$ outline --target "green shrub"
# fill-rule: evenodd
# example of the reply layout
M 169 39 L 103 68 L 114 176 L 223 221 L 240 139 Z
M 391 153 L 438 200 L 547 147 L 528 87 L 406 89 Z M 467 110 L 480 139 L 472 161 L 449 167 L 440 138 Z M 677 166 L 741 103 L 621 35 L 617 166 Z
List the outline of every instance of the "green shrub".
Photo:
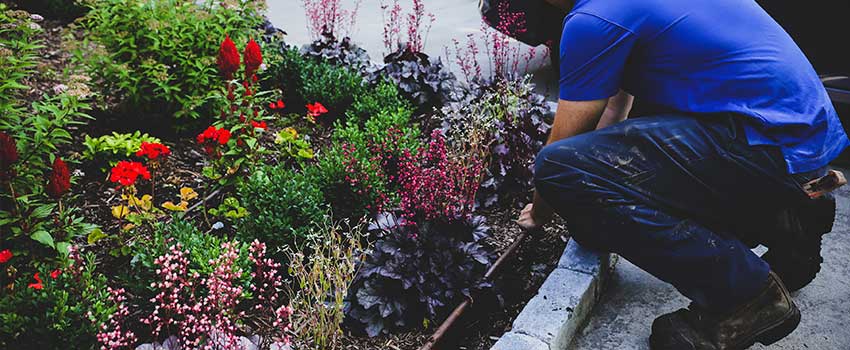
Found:
M 54 278 L 48 268 L 39 271 L 40 289 L 33 275 L 20 276 L 7 288 L 0 289 L 0 348 L 9 349 L 46 349 L 55 348 L 60 344 L 67 349 L 95 349 L 98 345 L 96 337 L 101 325 L 115 309 L 114 304 L 110 303 L 105 277 L 95 272 L 95 255 L 87 255 L 83 265 L 83 260 L 75 260 L 74 264 L 58 270 L 58 275 Z
M 30 26 L 33 22 L 25 11 L 10 11 L 6 4 L 0 3 L 0 115 L 4 115 L 12 109 L 18 108 L 16 99 L 21 91 L 28 88 L 21 82 L 32 74 L 38 62 L 38 50 L 42 47 L 41 42 L 34 38 L 42 29 Z
M 373 88 L 369 89 L 354 97 L 354 101 L 346 113 L 348 118 L 352 118 L 359 121 L 365 121 L 373 116 L 386 111 L 394 112 L 398 111 L 401 114 L 407 114 L 408 118 L 413 114 L 413 106 L 400 92 L 394 84 L 386 82 L 382 82 Z
M 303 245 L 315 223 L 321 222 L 327 214 L 327 207 L 324 203 L 324 198 L 318 185 L 308 176 L 280 166 L 265 166 L 258 169 L 238 187 L 238 197 L 241 203 L 248 211 L 248 216 L 238 220 L 237 238 L 248 243 L 256 239 L 267 243 L 277 257 L 276 250 L 286 247 L 299 247 Z
M 347 68 L 338 66 L 322 61 L 315 61 L 304 57 L 294 48 L 288 48 L 281 52 L 281 60 L 273 65 L 269 70 L 268 76 L 272 83 L 273 87 L 278 87 L 283 89 L 288 98 L 294 97 L 296 101 L 307 103 L 319 102 L 328 108 L 332 115 L 342 116 L 354 101 L 354 96 L 358 96 L 368 89 L 365 85 L 365 80 L 358 72 Z
M 77 58 L 87 63 L 92 76 L 99 78 L 102 90 L 110 95 L 121 95 L 131 108 L 147 112 L 173 113 L 177 117 L 187 116 L 196 118 L 210 111 L 214 94 L 223 85 L 216 63 L 219 45 L 227 33 L 238 43 L 247 42 L 249 37 L 260 37 L 256 29 L 262 22 L 257 1 L 237 2 L 235 6 L 221 6 L 218 1 L 205 1 L 201 6 L 190 0 L 92 0 L 90 11 L 82 21 L 86 36 L 103 48 L 105 52 L 78 53 Z

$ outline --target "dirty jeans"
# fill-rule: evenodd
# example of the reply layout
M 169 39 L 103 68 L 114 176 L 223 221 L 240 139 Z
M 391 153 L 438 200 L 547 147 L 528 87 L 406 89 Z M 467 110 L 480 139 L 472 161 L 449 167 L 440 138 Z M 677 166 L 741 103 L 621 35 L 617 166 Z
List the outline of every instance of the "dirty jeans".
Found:
M 535 167 L 535 185 L 538 193 L 565 220 L 574 239 L 586 248 L 616 253 L 658 278 L 671 284 L 698 305 L 716 310 L 726 310 L 755 296 L 764 287 L 770 267 L 743 242 L 760 231 L 760 219 L 775 210 L 807 199 L 800 184 L 824 173 L 825 169 L 805 174 L 789 175 L 781 153 L 775 146 L 749 146 L 737 116 L 729 115 L 660 115 L 632 119 L 603 129 L 558 141 L 547 146 L 537 156 Z

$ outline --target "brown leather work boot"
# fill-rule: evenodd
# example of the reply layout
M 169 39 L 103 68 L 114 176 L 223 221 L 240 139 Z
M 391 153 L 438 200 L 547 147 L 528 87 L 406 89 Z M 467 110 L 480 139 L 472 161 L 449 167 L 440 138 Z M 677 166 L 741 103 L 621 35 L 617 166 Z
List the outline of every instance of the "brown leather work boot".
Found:
M 766 287 L 755 298 L 731 311 L 724 314 L 715 314 L 700 308 L 693 304 L 687 309 L 681 309 L 675 312 L 661 316 L 653 322 L 651 335 L 649 341 L 651 350 L 736 350 L 747 349 L 756 342 L 769 345 L 783 338 L 792 332 L 800 322 L 800 311 L 793 302 L 789 293 L 775 273 L 771 272 Z

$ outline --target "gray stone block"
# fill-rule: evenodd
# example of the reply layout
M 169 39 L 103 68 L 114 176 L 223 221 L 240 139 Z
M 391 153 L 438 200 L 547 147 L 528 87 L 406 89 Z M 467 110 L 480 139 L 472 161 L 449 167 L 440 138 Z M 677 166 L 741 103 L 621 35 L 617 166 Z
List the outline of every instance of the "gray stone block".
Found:
M 610 254 L 600 253 L 582 247 L 574 240 L 570 240 L 558 263 L 558 267 L 561 268 L 585 273 L 595 275 L 599 273 L 601 267 L 608 266 L 610 259 Z
M 581 272 L 559 268 L 553 271 L 541 287 L 538 293 L 526 306 L 514 322 L 512 332 L 533 336 L 549 345 L 549 349 L 566 349 L 580 326 L 585 320 L 599 293 L 597 276 L 591 275 Z
M 541 341 L 530 336 L 513 332 L 505 333 L 490 350 L 550 350 L 549 346 Z

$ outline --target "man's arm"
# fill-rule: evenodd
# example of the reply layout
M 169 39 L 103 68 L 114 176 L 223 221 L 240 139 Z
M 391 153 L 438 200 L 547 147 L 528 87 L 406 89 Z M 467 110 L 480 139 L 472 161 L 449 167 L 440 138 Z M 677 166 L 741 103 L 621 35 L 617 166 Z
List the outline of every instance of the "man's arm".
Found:
M 597 130 L 615 124 L 624 120 L 628 117 L 633 105 L 634 97 L 628 93 L 622 90 L 620 90 L 618 94 L 610 98 L 609 99 L 604 112 L 596 128 Z
M 594 130 L 600 122 L 601 117 L 608 103 L 608 98 L 590 101 L 573 101 L 559 100 L 554 122 L 547 145 L 559 140 Z M 527 229 L 537 228 L 550 221 L 553 215 L 553 209 L 544 202 L 535 191 L 533 203 L 528 205 L 522 212 L 517 222 L 523 227 Z

